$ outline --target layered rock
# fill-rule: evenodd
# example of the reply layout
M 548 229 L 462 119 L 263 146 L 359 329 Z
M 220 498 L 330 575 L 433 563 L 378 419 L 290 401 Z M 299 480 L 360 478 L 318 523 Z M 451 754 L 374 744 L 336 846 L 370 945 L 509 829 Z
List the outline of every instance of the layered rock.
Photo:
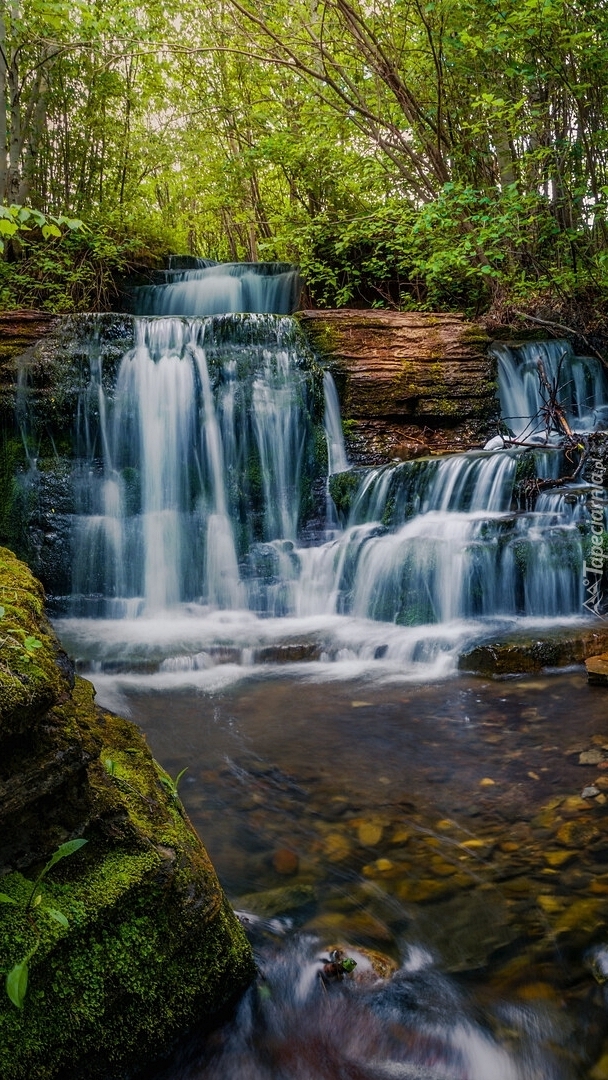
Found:
M 328 311 L 302 311 L 297 316 L 317 351 L 325 359 L 337 383 L 351 456 L 360 464 L 370 464 L 395 457 L 410 458 L 432 450 L 463 450 L 483 443 L 499 416 L 495 363 L 488 353 L 489 337 L 480 326 L 465 321 L 463 315 L 340 309 Z
M 241 926 L 228 904 L 202 844 L 186 818 L 174 784 L 153 759 L 140 731 L 132 724 L 95 706 L 93 686 L 75 676 L 45 617 L 41 586 L 7 548 L 0 550 L 0 892 L 10 899 L 0 905 L 0 965 L 6 973 L 29 956 L 29 986 L 21 1009 L 0 989 L 0 1075 L 6 1080 L 126 1078 L 164 1050 L 177 1035 L 194 1022 L 206 1023 L 244 988 L 254 973 L 252 955 Z M 38 873 L 60 845 L 74 838 L 85 838 L 88 844 L 53 868 L 37 891 L 33 886 Z

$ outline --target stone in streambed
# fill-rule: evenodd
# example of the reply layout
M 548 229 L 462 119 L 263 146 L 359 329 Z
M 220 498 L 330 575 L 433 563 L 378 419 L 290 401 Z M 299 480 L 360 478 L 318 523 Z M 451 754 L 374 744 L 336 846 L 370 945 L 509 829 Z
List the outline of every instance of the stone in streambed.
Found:
M 272 863 L 274 870 L 279 874 L 285 876 L 289 876 L 297 873 L 299 866 L 299 858 L 297 854 L 288 848 L 280 848 L 273 854 Z
M 594 825 L 587 821 L 573 820 L 572 821 L 564 822 L 557 831 L 556 838 L 558 842 L 569 848 L 575 848 L 582 850 L 595 840 L 600 836 L 599 830 Z
M 242 895 L 238 900 L 238 910 L 249 911 L 264 918 L 272 918 L 290 914 L 303 910 L 309 905 L 315 902 L 316 896 L 312 886 L 301 884 L 295 884 L 289 886 Z
M 589 658 L 585 663 L 587 674 L 588 682 L 593 685 L 599 685 L 608 686 L 608 652 L 601 655 Z

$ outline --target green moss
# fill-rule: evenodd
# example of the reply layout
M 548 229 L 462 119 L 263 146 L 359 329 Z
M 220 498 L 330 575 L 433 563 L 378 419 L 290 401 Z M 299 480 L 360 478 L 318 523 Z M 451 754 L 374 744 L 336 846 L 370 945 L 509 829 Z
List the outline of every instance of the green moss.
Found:
M 351 507 L 357 491 L 360 485 L 360 475 L 354 471 L 333 474 L 329 479 L 329 492 L 337 511 L 340 520 L 344 523 L 348 520 Z
M 42 590 L 29 571 L 6 550 L 0 550 L 0 602 L 6 610 L 1 622 L 18 644 L 3 665 L 0 682 L 0 755 L 12 801 L 3 806 L 0 792 L 0 863 L 10 866 L 11 843 L 16 836 L 22 864 L 2 877 L 2 890 L 19 902 L 0 905 L 0 969 L 6 972 L 38 944 L 30 963 L 30 980 L 23 1010 L 16 1009 L 0 988 L 0 1076 L 5 1080 L 48 1080 L 69 1075 L 72 1080 L 117 1079 L 131 1075 L 194 1021 L 212 1016 L 242 989 L 255 973 L 251 950 L 219 884 L 204 847 L 189 824 L 178 798 L 167 790 L 166 778 L 135 725 L 95 706 L 93 686 L 77 677 L 73 687 L 55 664 L 60 649 L 45 618 Z M 43 901 L 33 914 L 24 912 L 37 873 L 59 842 L 74 836 L 86 836 L 88 845 L 53 869 L 41 886 Z M 25 676 L 19 650 L 24 633 L 34 635 L 42 644 Z M 56 923 L 44 911 L 53 906 L 68 918 L 67 928 Z M 23 862 L 23 847 L 30 842 L 32 855 Z M 111 774 L 105 763 L 114 762 Z
M 3 641 L 0 663 L 0 732 L 14 731 L 22 728 L 51 706 L 67 689 L 64 678 L 56 663 L 59 650 L 56 640 L 44 618 L 44 597 L 42 588 L 30 572 L 8 549 L 0 548 L 0 605 L 4 610 L 0 623 L 0 631 Z M 30 651 L 24 646 L 28 638 L 33 638 L 42 645 Z

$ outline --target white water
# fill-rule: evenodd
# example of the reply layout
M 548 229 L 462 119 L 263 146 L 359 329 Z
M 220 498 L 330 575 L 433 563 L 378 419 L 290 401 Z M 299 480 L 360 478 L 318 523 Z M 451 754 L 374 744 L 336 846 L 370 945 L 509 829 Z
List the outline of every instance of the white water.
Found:
M 326 525 L 302 537 L 311 498 L 310 475 L 319 465 L 320 432 L 326 447 L 325 481 L 320 475 L 317 504 L 330 478 L 347 467 L 336 389 L 327 371 L 317 389 L 295 321 L 270 315 L 138 319 L 136 347 L 122 358 L 113 392 L 105 392 L 98 354 L 92 351 L 90 382 L 79 405 L 80 457 L 73 470 L 81 507 L 73 526 L 73 589 L 58 627 L 71 653 L 104 669 L 96 674 L 97 688 L 110 696 L 120 684 L 211 686 L 298 661 L 301 676 L 313 669 L 316 677 L 438 678 L 452 672 L 464 647 L 518 627 L 546 628 L 583 617 L 583 540 L 590 486 L 584 483 L 542 494 L 533 507 L 522 510 L 514 496 L 521 451 L 511 449 L 418 460 L 360 472 L 347 520 L 340 527 L 329 498 Z M 531 345 L 516 356 L 500 346 L 504 409 L 534 409 Z M 559 450 L 531 450 L 535 476 L 559 476 L 562 468 Z M 603 376 L 586 359 L 582 365 L 593 386 L 594 418 L 605 408 Z M 560 371 L 567 385 L 577 383 L 580 361 L 566 357 Z M 560 346 L 552 342 L 542 354 L 548 376 L 559 362 Z M 325 407 L 316 415 L 320 388 Z
M 166 284 L 158 286 L 145 286 L 135 290 L 133 296 L 134 309 L 137 315 L 171 316 L 204 316 L 234 312 L 290 314 L 297 308 L 299 297 L 299 280 L 297 268 L 285 264 L 245 263 L 205 265 L 195 269 L 166 272 Z
M 608 418 L 608 380 L 602 365 L 593 357 L 575 357 L 568 342 L 560 340 L 528 343 L 514 348 L 495 343 L 491 349 L 498 359 L 499 388 L 502 417 L 517 439 L 524 437 L 541 442 L 546 436 L 546 429 L 541 415 L 542 407 L 546 403 L 547 393 L 539 384 L 538 363 L 542 363 L 549 385 L 558 388 L 558 399 L 573 429 L 579 433 L 607 427 Z

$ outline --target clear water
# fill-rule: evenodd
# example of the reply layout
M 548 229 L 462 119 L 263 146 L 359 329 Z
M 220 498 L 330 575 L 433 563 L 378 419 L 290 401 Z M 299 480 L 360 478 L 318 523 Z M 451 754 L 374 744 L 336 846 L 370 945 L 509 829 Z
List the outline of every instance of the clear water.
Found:
M 386 686 L 363 681 L 319 683 L 313 671 L 295 669 L 249 680 L 227 690 L 162 694 L 127 692 L 132 716 L 144 727 L 153 751 L 173 775 L 188 767 L 179 792 L 236 909 L 244 912 L 261 974 L 233 1017 L 211 1039 L 200 1034 L 176 1051 L 162 1071 L 163 1080 L 350 1078 L 416 1077 L 420 1080 L 567 1080 L 587 1076 L 607 1034 L 604 991 L 591 974 L 594 956 L 602 954 L 608 930 L 608 874 L 605 809 L 592 803 L 570 810 L 568 802 L 599 775 L 597 767 L 578 765 L 579 753 L 606 739 L 605 691 L 588 687 L 582 673 L 492 683 L 460 677 L 439 685 Z M 256 916 L 256 897 L 296 886 L 310 890 L 309 900 L 276 915 Z M 322 983 L 322 959 L 337 945 L 356 960 L 358 981 Z M 556 836 L 565 822 L 573 822 L 591 838 L 584 846 L 566 849 Z M 394 975 L 381 981 L 370 973 L 366 950 L 372 949 L 393 961 Z M 287 874 L 279 859 L 284 851 L 292 854 Z M 558 851 L 565 860 L 555 869 L 548 860 Z
M 590 971 L 608 932 L 608 862 L 603 801 L 579 799 L 585 784 L 604 775 L 577 765 L 579 752 L 607 741 L 605 696 L 586 686 L 580 673 L 490 685 L 456 676 L 458 657 L 467 646 L 523 628 L 543 637 L 555 626 L 582 624 L 584 546 L 591 486 L 581 481 L 528 503 L 517 494 L 523 453 L 515 449 L 425 459 L 347 475 L 351 498 L 346 505 L 331 501 L 347 464 L 335 386 L 314 367 L 292 319 L 263 312 L 291 310 L 269 295 L 287 285 L 249 269 L 172 270 L 165 285 L 141 298 L 164 318 L 140 318 L 135 348 L 124 356 L 111 389 L 94 354 L 78 409 L 71 595 L 55 599 L 62 641 L 95 683 L 101 704 L 132 715 L 147 733 L 154 752 L 173 775 L 188 766 L 180 791 L 233 903 L 244 910 L 262 973 L 233 1018 L 210 1039 L 193 1037 L 163 1068 L 165 1080 L 283 1080 L 415 1078 L 422 1080 L 577 1080 L 607 1050 L 604 991 Z M 503 413 L 515 432 L 527 432 L 540 403 L 533 371 L 540 348 L 549 378 L 565 379 L 567 413 L 585 432 L 602 423 L 608 402 L 603 374 L 553 344 L 500 351 Z M 257 917 L 255 895 L 295 883 L 310 889 L 308 903 Z M 345 948 L 366 978 L 326 984 L 318 972 L 333 946 Z M 528 454 L 524 476 L 558 477 L 564 465 L 560 450 L 540 445 Z M 361 950 L 372 948 L 393 962 L 396 973 L 378 982 Z M 314 529 L 303 510 L 314 494 L 320 509 Z M 320 463 L 318 491 L 310 493 L 310 473 Z M 244 305 L 255 314 L 213 314 Z M 564 842 L 573 821 L 581 843 Z

